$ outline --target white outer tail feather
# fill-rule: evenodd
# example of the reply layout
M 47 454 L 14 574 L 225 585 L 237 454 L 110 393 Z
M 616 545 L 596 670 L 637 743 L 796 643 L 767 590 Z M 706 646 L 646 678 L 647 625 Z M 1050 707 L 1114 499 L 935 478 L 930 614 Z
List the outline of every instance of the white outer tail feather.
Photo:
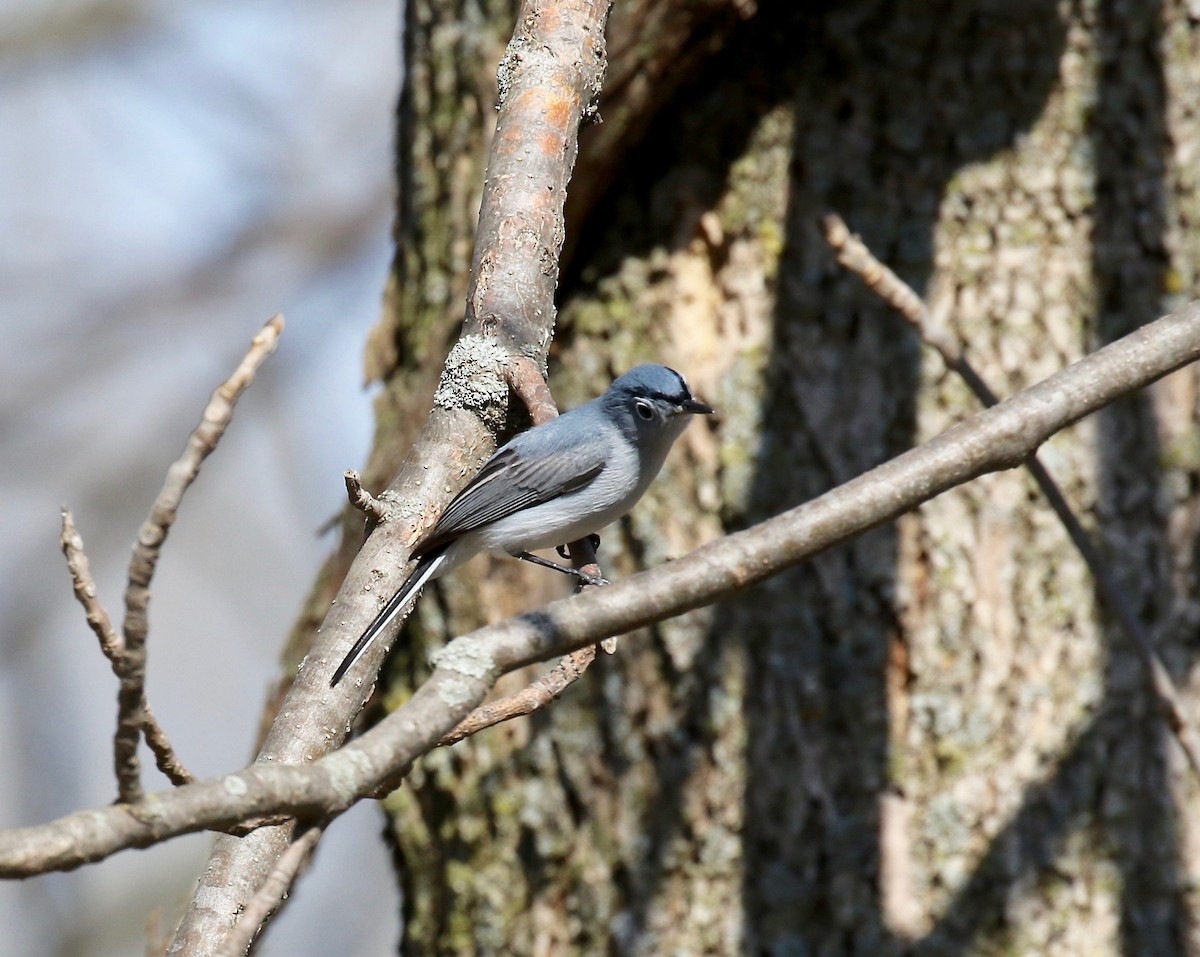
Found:
M 384 629 L 413 602 L 425 584 L 438 573 L 447 560 L 448 544 L 421 557 L 409 578 L 388 601 L 349 652 L 335 671 L 330 683 L 331 687 L 336 686 L 348 671 Z

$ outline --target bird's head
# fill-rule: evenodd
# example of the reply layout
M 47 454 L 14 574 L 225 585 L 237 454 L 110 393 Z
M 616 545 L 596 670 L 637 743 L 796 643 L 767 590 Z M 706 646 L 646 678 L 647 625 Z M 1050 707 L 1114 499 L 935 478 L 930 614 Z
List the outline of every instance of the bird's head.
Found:
M 648 437 L 658 434 L 670 435 L 671 440 L 680 433 L 690 416 L 696 414 L 712 415 L 715 410 L 695 397 L 681 374 L 665 365 L 646 364 L 638 366 L 614 380 L 605 397 L 605 406 L 625 423 L 630 424 L 639 436 Z

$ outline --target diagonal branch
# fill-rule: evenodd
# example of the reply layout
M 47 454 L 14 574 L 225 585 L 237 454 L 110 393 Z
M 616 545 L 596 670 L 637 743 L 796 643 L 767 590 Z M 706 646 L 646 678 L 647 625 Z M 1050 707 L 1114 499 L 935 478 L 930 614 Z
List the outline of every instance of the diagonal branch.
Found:
M 559 414 L 556 402 L 542 373 L 534 361 L 526 356 L 519 355 L 512 358 L 507 365 L 506 378 L 509 385 L 529 411 L 532 423 L 536 426 L 556 418 Z
M 0 832 L 0 876 L 17 877 L 75 867 L 130 847 L 144 847 L 181 833 L 232 826 L 258 815 L 285 814 L 308 820 L 331 820 L 363 796 L 396 785 L 413 761 L 433 748 L 478 706 L 499 675 L 726 598 L 770 577 L 839 542 L 888 521 L 948 489 L 986 473 L 1020 466 L 1050 435 L 1123 396 L 1200 357 L 1200 301 L 1149 324 L 1016 395 L 957 424 L 935 438 L 813 500 L 748 529 L 717 540 L 684 557 L 602 588 L 597 588 L 455 639 L 436 657 L 434 673 L 407 702 L 355 741 L 308 764 L 258 763 L 242 771 L 190 785 L 128 805 L 78 812 L 47 824 Z
M 1200 735 L 1187 717 L 1181 697 L 1152 640 L 1096 544 L 1072 510 L 1057 483 L 1035 455 L 1024 463 L 1091 573 L 1099 596 L 1142 659 L 1163 716 L 1185 754 L 1192 772 L 1200 779 Z M 823 221 L 827 241 L 836 253 L 840 264 L 859 275 L 868 287 L 892 306 L 942 358 L 947 367 L 958 373 L 985 407 L 995 406 L 1000 400 L 966 357 L 963 345 L 949 330 L 935 324 L 926 304 L 909 285 L 875 257 L 857 235 L 853 234 L 837 214 L 828 214 Z
M 165 482 L 137 536 L 129 568 L 124 629 L 127 645 L 144 645 L 148 630 L 149 586 L 170 527 L 174 524 L 182 497 L 197 476 L 203 462 L 216 447 L 230 423 L 236 403 L 262 364 L 275 350 L 284 326 L 283 316 L 275 314 L 252 340 L 251 345 L 232 375 L 213 392 L 200 422 L 190 435 L 183 454 L 169 469 Z
M 610 0 L 521 0 L 516 27 L 500 69 L 498 113 L 483 188 L 465 320 L 459 341 L 450 351 L 431 412 L 406 463 L 381 497 L 396 504 L 362 545 L 276 715 L 257 760 L 278 765 L 311 762 L 340 744 L 370 691 L 371 682 L 344 681 L 331 690 L 328 676 L 378 610 L 378 596 L 405 566 L 414 536 L 434 521 L 456 490 L 462 487 L 494 447 L 495 436 L 504 422 L 508 393 L 503 371 L 513 358 L 525 355 L 543 369 L 555 321 L 554 294 L 564 233 L 563 204 L 578 148 L 577 133 L 580 122 L 594 113 L 606 62 L 604 30 Z M 262 829 L 244 838 L 219 837 L 169 952 L 174 955 L 214 953 L 246 901 L 253 897 L 293 838 L 294 825 Z M 385 638 L 364 654 L 364 673 L 376 673 L 391 644 Z

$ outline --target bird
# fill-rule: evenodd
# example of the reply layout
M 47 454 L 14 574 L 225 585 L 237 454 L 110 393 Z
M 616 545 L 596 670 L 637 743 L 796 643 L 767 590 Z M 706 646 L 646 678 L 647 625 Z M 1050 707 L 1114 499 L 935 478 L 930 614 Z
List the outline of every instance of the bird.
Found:
M 715 410 L 694 396 L 682 374 L 664 365 L 644 363 L 616 378 L 602 395 L 570 411 L 519 434 L 495 452 L 468 485 L 452 499 L 433 528 L 414 545 L 410 556 L 417 564 L 335 669 L 330 684 L 335 687 L 374 640 L 414 599 L 425 584 L 448 573 L 480 552 L 506 555 L 556 569 L 595 585 L 606 581 L 531 554 L 533 550 L 564 545 L 593 535 L 631 510 L 659 472 L 670 449 L 694 415 L 713 415 Z

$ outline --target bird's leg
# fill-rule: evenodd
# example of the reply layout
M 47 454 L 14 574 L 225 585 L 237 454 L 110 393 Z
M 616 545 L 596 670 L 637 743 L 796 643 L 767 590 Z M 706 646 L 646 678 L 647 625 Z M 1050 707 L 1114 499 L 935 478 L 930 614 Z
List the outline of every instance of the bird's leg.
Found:
M 558 571 L 576 578 L 590 585 L 605 585 L 609 584 L 608 580 L 582 571 L 569 566 L 562 565 L 527 552 L 514 553 L 515 558 Z
M 592 533 L 586 538 L 594 551 L 598 551 L 600 547 L 601 541 L 600 536 L 596 533 Z M 567 544 L 556 546 L 557 553 L 564 559 L 570 558 Z

